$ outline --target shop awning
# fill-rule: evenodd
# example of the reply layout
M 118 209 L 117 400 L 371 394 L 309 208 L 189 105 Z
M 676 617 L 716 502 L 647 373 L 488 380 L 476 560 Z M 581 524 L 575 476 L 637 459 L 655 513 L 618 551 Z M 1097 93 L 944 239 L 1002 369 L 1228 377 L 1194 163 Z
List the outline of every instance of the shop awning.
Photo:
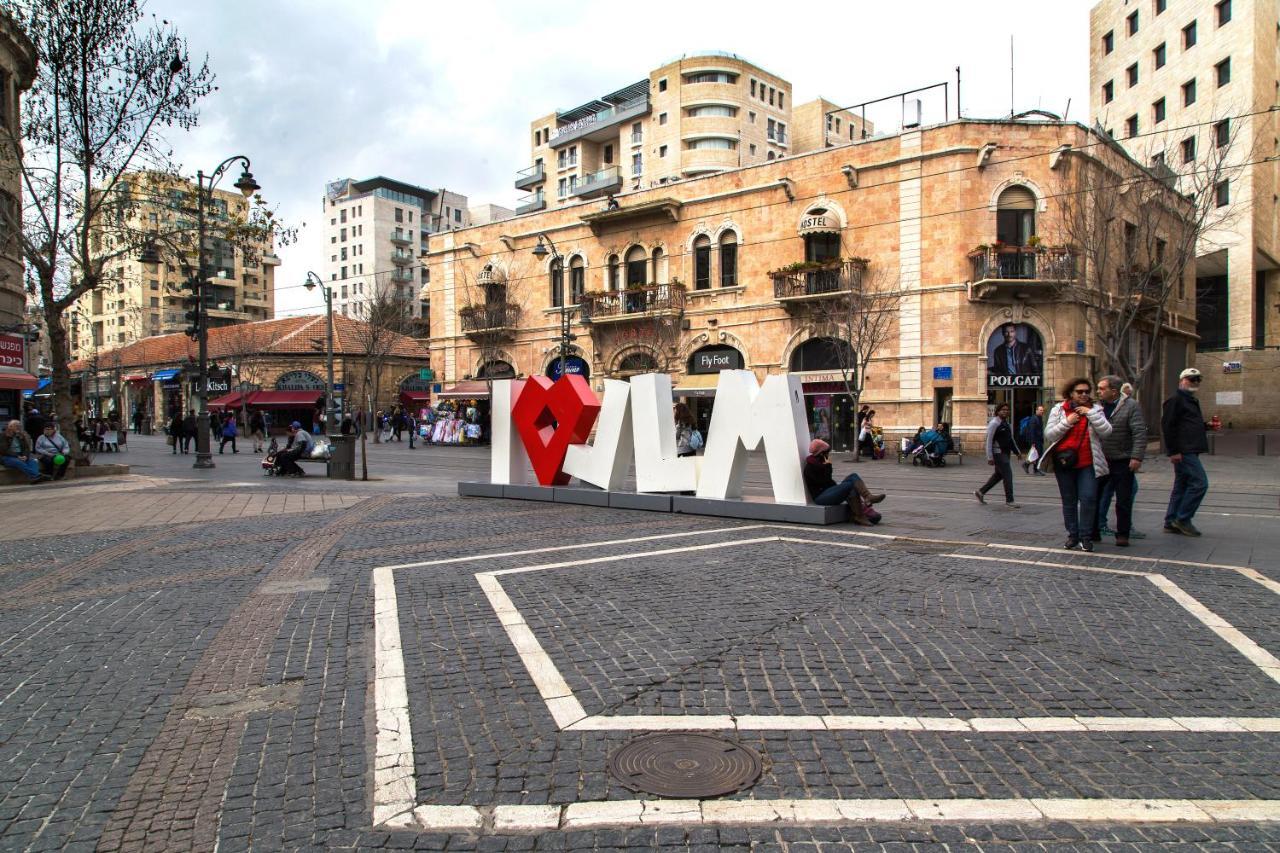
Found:
M 264 390 L 250 393 L 246 402 L 248 406 L 272 408 L 302 408 L 311 409 L 315 407 L 318 398 L 324 391 L 294 391 Z
M 123 381 L 132 382 L 139 382 L 146 381 L 150 378 L 145 374 L 127 374 L 122 377 Z
M 489 399 L 489 388 L 488 383 L 482 380 L 472 380 L 457 383 L 457 384 L 440 392 L 436 396 L 440 399 Z
M 223 395 L 208 402 L 206 407 L 213 409 L 236 408 L 240 403 L 241 394 L 239 391 Z
M 39 385 L 39 380 L 36 376 L 22 372 L 0 372 L 0 390 L 27 390 L 34 389 Z
M 681 380 L 679 385 L 672 389 L 673 397 L 714 397 L 719 379 L 719 373 L 712 373 L 708 374 L 695 374 L 687 376 Z
M 179 369 L 166 369 L 153 372 L 151 376 L 151 381 L 168 381 L 173 379 L 181 374 L 183 370 Z
M 399 394 L 401 400 L 416 403 L 425 403 L 429 402 L 431 396 L 429 392 L 416 390 L 402 391 Z

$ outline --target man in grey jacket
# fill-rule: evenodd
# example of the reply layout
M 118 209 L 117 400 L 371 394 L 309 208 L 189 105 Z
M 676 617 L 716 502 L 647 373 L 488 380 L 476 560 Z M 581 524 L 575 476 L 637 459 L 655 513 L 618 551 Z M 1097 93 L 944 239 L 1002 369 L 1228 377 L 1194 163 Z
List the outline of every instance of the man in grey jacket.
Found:
M 1103 437 L 1102 443 L 1109 470 L 1108 475 L 1100 480 L 1100 489 L 1110 489 L 1115 495 L 1117 521 L 1115 545 L 1123 547 L 1129 546 L 1136 481 L 1135 475 L 1139 471 L 1145 455 L 1148 429 L 1140 409 L 1132 397 L 1120 395 L 1123 381 L 1120 377 L 1110 375 L 1097 380 L 1096 391 L 1103 405 L 1103 412 L 1113 428 L 1110 435 Z M 1099 518 L 1095 532 L 1106 526 L 1105 504 L 1099 501 Z

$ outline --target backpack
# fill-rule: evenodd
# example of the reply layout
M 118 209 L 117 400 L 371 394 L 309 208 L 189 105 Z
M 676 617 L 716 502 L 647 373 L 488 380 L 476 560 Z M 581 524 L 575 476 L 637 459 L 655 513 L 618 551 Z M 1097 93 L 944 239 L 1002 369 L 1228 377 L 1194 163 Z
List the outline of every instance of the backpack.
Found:
M 1028 415 L 1023 418 L 1019 425 L 1019 437 L 1025 444 L 1029 444 L 1033 443 L 1033 437 L 1032 433 L 1034 428 L 1034 415 Z
M 700 431 L 696 429 L 693 429 L 690 436 L 688 444 L 689 448 L 695 452 L 702 449 L 704 446 L 704 440 Z

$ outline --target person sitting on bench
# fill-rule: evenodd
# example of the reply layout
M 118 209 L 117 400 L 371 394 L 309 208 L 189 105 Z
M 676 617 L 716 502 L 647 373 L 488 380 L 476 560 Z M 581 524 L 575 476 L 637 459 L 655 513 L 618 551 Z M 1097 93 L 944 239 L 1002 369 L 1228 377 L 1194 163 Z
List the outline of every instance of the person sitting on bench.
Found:
M 275 458 L 276 472 L 277 476 L 304 476 L 304 473 L 296 461 L 306 457 L 312 450 L 312 437 L 310 433 L 302 428 L 301 422 L 293 421 L 288 428 L 289 440 L 285 447 L 277 453 Z

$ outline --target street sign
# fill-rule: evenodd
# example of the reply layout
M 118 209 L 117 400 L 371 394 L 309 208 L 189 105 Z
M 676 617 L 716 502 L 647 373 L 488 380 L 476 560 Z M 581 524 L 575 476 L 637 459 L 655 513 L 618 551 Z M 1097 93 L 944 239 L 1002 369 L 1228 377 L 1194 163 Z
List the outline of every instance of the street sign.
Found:
M 432 381 L 434 378 L 433 370 L 429 368 L 421 368 L 418 373 L 418 379 L 425 381 Z
M 933 379 L 936 381 L 953 379 L 953 368 L 950 366 L 935 366 L 933 369 Z

